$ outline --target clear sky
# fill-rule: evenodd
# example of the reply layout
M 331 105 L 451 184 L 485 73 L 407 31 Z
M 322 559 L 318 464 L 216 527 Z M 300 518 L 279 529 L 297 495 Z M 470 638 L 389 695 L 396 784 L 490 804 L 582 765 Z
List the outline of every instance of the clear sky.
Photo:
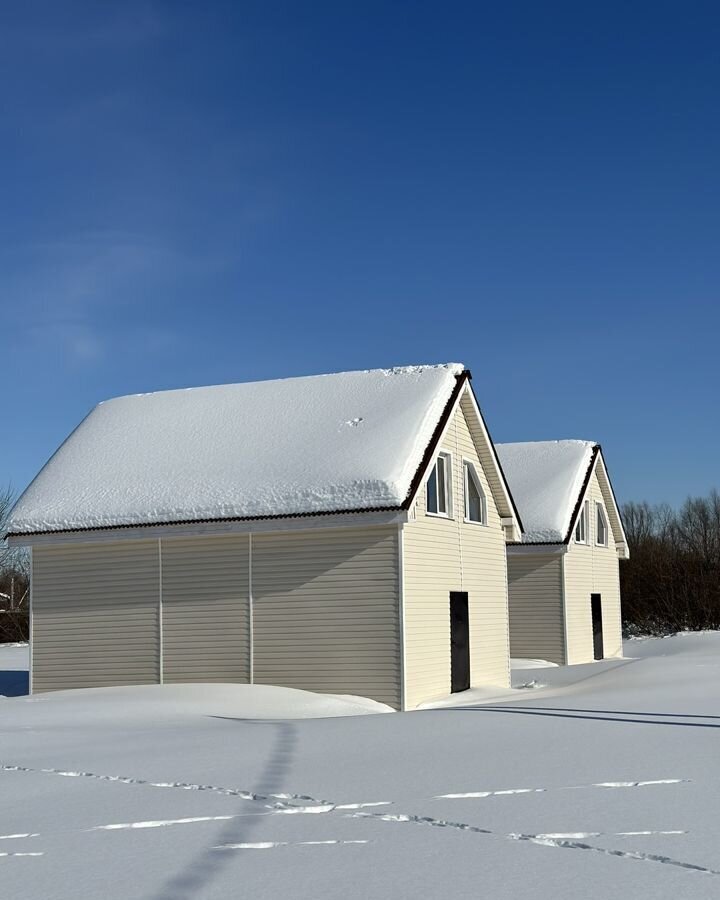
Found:
M 0 326 L 3 364 L 0 481 L 22 489 L 54 449 L 98 400 L 121 394 L 195 385 L 424 362 L 461 361 L 472 369 L 475 389 L 496 441 L 586 437 L 602 442 L 619 498 L 676 502 L 720 484 L 720 361 L 720 5 L 716 2 L 315 2 L 26 2 L 0 5 Z

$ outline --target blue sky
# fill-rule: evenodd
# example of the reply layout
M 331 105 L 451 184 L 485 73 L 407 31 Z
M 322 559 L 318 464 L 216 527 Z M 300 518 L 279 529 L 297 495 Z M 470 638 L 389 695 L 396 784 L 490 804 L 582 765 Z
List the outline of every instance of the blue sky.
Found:
M 620 499 L 679 502 L 720 484 L 718 407 L 720 300 L 720 8 L 717 3 L 238 2 L 66 3 L 3 4 L 0 10 L 0 172 L 0 319 L 4 367 L 0 481 L 22 489 L 58 444 L 98 400 L 123 393 L 418 362 L 463 361 L 473 372 L 475 389 L 496 441 L 577 437 L 601 440 Z

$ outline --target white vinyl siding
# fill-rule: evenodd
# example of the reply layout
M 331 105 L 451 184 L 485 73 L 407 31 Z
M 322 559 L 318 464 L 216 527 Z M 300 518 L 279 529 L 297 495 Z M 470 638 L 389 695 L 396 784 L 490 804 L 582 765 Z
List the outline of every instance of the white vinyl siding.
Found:
M 464 481 L 463 458 L 473 463 L 487 500 L 488 528 L 480 528 L 460 515 L 453 519 L 426 516 L 426 490 L 420 490 L 410 521 L 403 528 L 405 664 L 406 707 L 412 708 L 425 701 L 450 693 L 450 632 L 449 595 L 451 591 L 467 591 L 469 604 L 471 685 L 495 684 L 505 686 L 509 685 L 509 660 L 506 559 L 504 532 L 487 477 L 460 403 L 451 420 L 439 450 L 452 456 L 453 490 L 456 497 L 463 497 Z
M 605 657 L 622 656 L 621 612 L 620 603 L 619 563 L 614 541 L 622 539 L 613 532 L 612 524 L 608 520 L 608 546 L 597 545 L 595 531 L 596 525 L 595 516 L 590 516 L 588 524 L 589 529 L 586 546 L 570 542 L 564 561 L 566 608 L 568 643 L 568 663 L 584 663 L 593 661 L 593 647 L 591 605 L 591 593 L 600 593 L 602 600 L 604 651 Z M 592 509 L 596 502 L 605 502 L 596 470 L 589 482 L 586 498 Z
M 160 571 L 157 539 L 88 545 L 39 546 L 32 549 L 32 673 L 33 692 L 79 688 L 156 683 L 159 675 L 159 629 L 158 610 Z
M 254 683 L 283 685 L 306 690 L 366 696 L 399 708 L 400 702 L 400 630 L 398 552 L 398 528 L 349 528 L 335 531 L 254 535 L 252 558 L 253 589 Z
M 565 663 L 565 653 L 562 590 L 562 555 L 544 553 L 536 555 L 508 552 L 508 568 L 511 656 L 515 658 L 534 658 L 544 659 L 561 665 Z
M 249 540 L 247 535 L 213 537 L 162 539 L 162 579 L 163 669 L 164 682 L 232 682 L 245 683 L 249 681 L 249 603 L 248 558 Z

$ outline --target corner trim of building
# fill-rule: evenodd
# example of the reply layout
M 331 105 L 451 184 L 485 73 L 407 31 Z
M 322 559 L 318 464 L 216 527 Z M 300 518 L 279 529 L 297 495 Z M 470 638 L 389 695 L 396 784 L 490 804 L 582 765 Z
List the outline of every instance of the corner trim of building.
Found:
M 159 589 L 158 596 L 158 682 L 161 686 L 164 682 L 164 670 L 163 615 L 163 571 L 162 548 L 162 539 L 158 538 Z
M 509 592 L 509 582 L 508 555 L 506 549 L 503 554 L 504 572 L 506 632 L 507 666 L 507 682 L 508 688 L 512 688 L 512 654 L 510 632 Z
M 253 547 L 252 532 L 248 533 L 248 634 L 249 638 L 248 657 L 248 674 L 249 684 L 254 684 L 254 608 L 253 585 L 253 576 L 252 565 Z
M 28 634 L 28 648 L 29 660 L 28 683 L 28 695 L 33 695 L 33 585 L 34 581 L 33 572 L 33 548 L 29 547 L 30 576 L 29 597 Z
M 398 543 L 397 547 L 398 557 L 398 601 L 400 652 L 399 656 L 400 694 L 400 711 L 406 711 L 407 707 L 406 696 L 406 644 L 404 608 L 405 604 L 404 575 L 404 529 L 403 524 L 398 524 Z
M 561 554 L 560 559 L 561 595 L 563 626 L 564 658 L 564 664 L 569 666 L 569 639 L 567 615 L 566 581 L 565 560 L 565 554 Z

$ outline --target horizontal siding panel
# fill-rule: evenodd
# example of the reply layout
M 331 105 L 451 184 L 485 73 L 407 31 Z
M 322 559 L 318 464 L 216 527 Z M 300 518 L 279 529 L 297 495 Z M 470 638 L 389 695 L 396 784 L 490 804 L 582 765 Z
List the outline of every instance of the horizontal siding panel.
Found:
M 158 612 L 160 572 L 157 540 L 104 543 L 99 545 L 69 544 L 58 547 L 35 546 L 32 557 L 33 579 L 33 691 L 150 683 L 157 682 L 159 673 L 159 643 Z
M 255 682 L 324 692 L 347 693 L 370 697 L 397 707 L 399 703 L 399 614 L 396 528 L 356 528 L 315 533 L 265 534 L 253 536 L 253 579 L 255 655 Z
M 562 665 L 565 661 L 565 650 L 562 587 L 562 564 L 560 555 L 537 554 L 516 554 L 509 552 L 508 557 L 508 571 L 511 656 L 518 658 L 542 658 Z
M 226 535 L 177 538 L 162 541 L 163 591 L 163 676 L 166 683 L 207 681 L 210 673 L 217 679 L 233 683 L 248 683 L 250 679 L 249 578 L 249 535 Z

